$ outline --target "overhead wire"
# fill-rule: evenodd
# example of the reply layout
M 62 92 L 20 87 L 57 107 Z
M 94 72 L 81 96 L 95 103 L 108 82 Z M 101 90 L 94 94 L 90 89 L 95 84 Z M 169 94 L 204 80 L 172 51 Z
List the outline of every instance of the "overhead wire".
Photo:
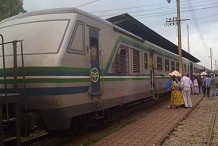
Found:
M 191 11 L 196 11 L 205 9 L 209 9 L 213 8 L 218 7 L 218 5 L 210 7 L 194 8 L 196 9 L 193 8 L 188 10 L 183 10 L 179 12 L 183 13 Z M 154 17 L 158 15 L 164 15 L 176 12 L 174 11 L 166 11 L 164 12 L 154 13 L 148 14 L 136 15 L 139 16 L 153 15 L 154 15 Z
M 123 10 L 134 9 L 138 8 L 153 7 L 157 7 L 156 9 L 160 9 L 163 8 L 163 5 L 169 5 L 166 3 L 162 3 L 160 4 L 156 4 L 148 5 L 140 6 L 128 7 L 124 8 L 112 9 L 104 10 L 92 11 L 89 13 L 95 13 L 102 12 L 100 13 L 105 12 L 110 12 Z M 208 0 L 203 0 L 205 1 L 201 1 L 195 2 L 198 4 L 200 4 L 204 2 L 208 2 Z M 186 2 L 185 4 L 181 4 L 181 6 L 186 6 Z M 159 7 L 156 6 L 161 6 Z M 212 1 L 214 0 L 210 0 Z
M 197 31 L 199 34 L 200 39 L 203 45 L 205 50 L 208 52 L 207 47 L 208 49 L 208 47 L 204 39 L 203 33 L 201 31 L 199 24 L 197 20 L 198 20 L 195 15 L 195 13 L 191 12 L 191 15 L 194 17 L 193 20 L 194 23 Z M 213 49 L 211 48 L 210 56 L 208 57 L 211 57 L 211 61 L 213 59 L 215 59 L 215 57 L 213 53 Z M 188 6 L 190 6 L 190 4 L 188 2 L 187 0 Z M 191 6 L 192 8 L 192 3 Z
M 153 13 L 149 13 L 143 14 L 134 15 L 134 17 L 140 17 L 142 16 L 155 17 L 159 15 L 165 15 L 173 13 L 175 13 L 176 10 L 174 9 L 169 9 L 166 11 L 158 11 Z M 206 8 L 204 3 L 204 5 L 197 5 L 197 6 L 194 10 L 194 8 L 181 11 L 181 13 L 192 11 L 196 11 L 201 10 L 214 8 L 218 7 L 218 5 L 213 5 L 216 4 L 214 3 L 211 4 L 205 4 L 207 5 L 209 5 L 208 8 L 207 6 Z M 141 10 L 126 12 L 119 13 L 121 14 L 126 13 L 133 14 L 141 12 L 150 11 L 150 10 L 154 11 L 156 10 L 160 10 L 160 8 L 153 9 L 151 8 L 152 9 Z M 109 16 L 120 15 L 116 13 L 113 14 L 101 15 L 97 15 L 100 17 L 104 17 Z M 161 7 L 164 8 L 168 8 L 166 7 Z M 214 6 L 211 6 L 209 6 L 211 5 L 212 5 Z
M 218 14 L 213 14 L 215 15 L 206 16 L 198 18 L 193 18 L 196 19 L 196 20 L 193 20 L 194 22 L 195 25 L 196 21 L 198 22 L 197 20 L 200 19 L 212 17 L 218 15 Z M 211 48 L 210 56 L 208 57 L 212 57 L 211 60 L 212 62 L 212 60 L 216 60 L 213 52 L 213 48 Z M 203 34 L 199 34 L 201 40 L 202 38 L 203 40 L 203 42 L 202 42 L 204 46 L 204 48 L 206 44 L 204 44 L 205 42 L 203 35 Z M 200 22 L 201 23 L 206 23 L 217 22 L 218 20 L 211 20 L 213 21 Z M 201 33 L 201 31 L 199 32 Z M 216 69 L 216 66 L 215 67 Z
M 190 3 L 188 0 L 186 0 L 187 6 L 188 4 L 188 10 L 185 10 L 181 11 L 181 13 L 190 12 L 191 15 L 193 19 L 192 19 L 195 25 L 195 26 L 205 50 L 208 52 L 207 48 L 208 48 L 200 28 L 199 24 L 197 20 L 200 19 L 211 17 L 218 15 L 218 14 L 211 15 L 198 18 L 196 17 L 195 12 L 195 11 L 200 10 L 209 9 L 218 7 L 218 2 L 203 4 L 204 2 L 208 2 L 207 0 L 199 1 L 195 2 L 192 0 Z M 124 13 L 131 13 L 131 14 L 143 12 L 152 10 L 163 10 L 167 9 L 167 11 L 158 12 L 145 14 L 137 15 L 135 15 L 135 17 L 146 18 L 151 17 L 155 17 L 161 15 L 161 16 L 163 15 L 175 13 L 175 11 L 174 9 L 170 9 L 167 7 L 163 7 L 163 4 L 154 4 L 156 5 L 137 6 L 125 8 L 113 9 L 106 10 L 102 10 L 91 12 L 92 13 L 107 12 L 111 12 L 123 10 L 127 10 L 140 8 L 147 7 L 151 7 L 153 6 L 155 8 L 151 8 L 146 10 L 139 10 L 127 12 Z M 89 5 L 96 2 L 100 0 L 95 0 L 90 2 L 77 6 L 77 8 Z M 111 14 L 99 16 L 101 17 L 117 15 L 117 12 L 116 14 Z M 200 22 L 202 23 L 217 22 L 218 20 L 213 20 L 215 21 Z M 203 5 L 195 5 L 195 7 L 194 9 L 192 5 L 192 4 L 194 3 L 201 4 Z M 181 6 L 183 6 L 186 4 L 181 3 Z M 210 2 L 213 1 L 217 1 L 215 0 L 210 0 Z M 181 0 L 181 2 L 184 2 L 185 0 Z M 160 7 L 156 7 L 160 5 L 162 6 Z M 146 17 L 141 17 L 143 16 L 148 16 Z M 209 7 L 204 7 L 207 6 Z M 213 6 L 210 6 L 211 5 Z M 214 55 L 213 56 L 214 58 Z
M 76 8 L 82 7 L 96 2 L 100 0 L 95 0 L 90 2 L 77 6 Z
M 218 22 L 218 20 L 213 20 L 211 21 L 205 21 L 200 23 L 209 23 Z
M 200 19 L 211 17 L 218 15 L 218 14 L 213 14 L 215 15 L 206 16 L 198 18 L 196 18 L 197 20 Z M 210 21 L 200 22 L 201 23 L 209 23 L 218 22 L 218 20 L 214 20 Z M 213 48 L 211 48 L 212 53 L 211 51 L 212 57 L 212 59 L 217 60 L 214 55 L 213 50 Z M 211 55 L 210 56 L 211 58 Z M 215 68 L 216 68 L 216 67 L 215 66 Z
M 193 19 L 194 24 L 199 35 L 201 41 L 203 45 L 203 47 L 206 51 L 207 53 L 208 51 L 208 49 L 206 48 L 208 48 L 205 41 L 201 30 L 198 22 L 196 18 L 195 12 L 193 7 L 191 3 L 190 4 L 188 0 L 186 0 L 187 2 L 188 8 L 190 9 L 190 13 Z
M 153 4 L 155 5 L 151 5 L 139 6 L 129 7 L 125 8 L 111 9 L 105 10 L 93 11 L 90 13 L 95 13 L 102 12 L 100 13 L 105 12 L 118 11 L 123 10 L 134 9 L 139 8 L 150 7 L 162 5 L 164 4 Z
M 102 12 L 115 11 L 120 10 L 131 9 L 145 7 L 162 5 L 166 3 L 161 3 L 163 4 L 156 4 L 143 6 L 129 7 L 127 8 L 113 9 L 101 11 L 94 11 L 97 12 Z M 149 14 L 139 15 L 134 16 L 137 17 L 145 18 L 146 17 L 142 17 L 140 16 L 148 15 L 148 17 L 152 17 L 152 14 L 154 18 L 155 17 L 159 15 L 161 15 L 162 16 L 164 12 L 164 15 L 171 14 L 169 13 L 174 13 L 174 10 L 170 11 L 168 11 L 157 13 L 159 12 Z M 90 2 L 77 6 L 77 8 L 85 6 L 96 2 L 100 0 L 95 0 Z M 149 9 L 145 10 L 129 12 L 130 13 L 136 13 L 145 11 L 154 10 L 153 8 L 151 9 Z M 194 18 L 197 19 L 201 19 L 210 17 L 218 15 L 218 14 L 216 14 L 214 15 L 206 16 L 198 18 Z M 208 2 L 207 0 L 202 0 L 204 1 L 201 1 L 195 2 L 199 4 L 206 2 Z M 158 8 L 155 8 L 159 10 L 162 9 L 169 8 L 167 7 L 162 7 Z M 214 2 L 216 3 L 209 3 L 209 4 L 207 3 L 206 5 L 211 5 L 216 4 L 218 3 L 218 2 Z M 200 22 L 203 23 L 216 22 L 216 19 L 215 21 L 212 21 Z M 212 6 L 214 7 L 201 8 L 201 9 L 205 9 L 217 7 L 218 6 Z M 205 6 L 205 3 L 204 5 L 198 5 L 195 7 L 204 6 Z M 188 12 L 186 11 L 181 11 L 182 13 L 184 12 Z M 211 0 L 210 2 L 213 1 L 217 1 L 215 0 Z M 111 15 L 106 15 L 109 16 L 114 14 L 109 14 Z M 195 10 L 199 10 L 200 9 L 195 9 Z M 189 11 L 193 11 L 191 10 L 189 9 Z M 180 1 L 182 2 L 185 0 Z M 180 4 L 183 5 L 185 4 Z M 101 15 L 100 17 L 102 17 Z
M 198 19 L 202 19 L 212 17 L 217 16 L 218 14 L 213 14 L 215 15 L 209 15 L 201 17 L 196 18 L 198 21 Z M 201 21 L 201 23 L 202 23 L 202 22 Z

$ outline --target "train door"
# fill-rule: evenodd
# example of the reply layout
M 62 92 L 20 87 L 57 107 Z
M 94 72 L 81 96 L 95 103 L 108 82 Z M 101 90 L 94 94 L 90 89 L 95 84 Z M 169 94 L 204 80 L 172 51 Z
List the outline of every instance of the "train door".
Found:
M 155 74 L 155 70 L 154 55 L 154 50 L 151 50 L 150 53 L 150 62 L 149 60 L 150 64 L 150 74 L 151 82 L 150 83 L 151 87 L 150 85 L 151 89 L 151 95 L 153 98 L 157 98 L 157 92 L 156 85 Z
M 98 96 L 96 97 L 100 96 L 100 73 L 99 56 L 99 30 L 94 28 L 89 27 L 89 45 L 90 49 L 91 65 L 90 73 L 91 81 L 91 96 L 93 97 Z

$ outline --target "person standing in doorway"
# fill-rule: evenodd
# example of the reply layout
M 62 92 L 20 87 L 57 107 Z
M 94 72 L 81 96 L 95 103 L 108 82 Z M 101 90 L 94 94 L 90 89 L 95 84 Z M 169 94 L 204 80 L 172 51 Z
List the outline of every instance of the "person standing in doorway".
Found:
M 190 96 L 192 84 L 191 78 L 190 80 L 189 75 L 188 73 L 186 76 L 184 75 L 181 80 L 181 86 L 183 87 L 182 91 L 182 95 L 184 100 L 185 108 L 186 108 L 190 107 L 191 109 L 192 105 L 192 102 Z

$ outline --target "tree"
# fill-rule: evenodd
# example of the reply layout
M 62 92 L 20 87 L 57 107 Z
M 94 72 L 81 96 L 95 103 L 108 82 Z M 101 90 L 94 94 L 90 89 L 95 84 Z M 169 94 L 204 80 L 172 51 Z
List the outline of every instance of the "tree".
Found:
M 9 17 L 16 15 L 20 13 L 22 13 L 26 12 L 23 8 L 23 0 L 0 0 L 0 21 Z

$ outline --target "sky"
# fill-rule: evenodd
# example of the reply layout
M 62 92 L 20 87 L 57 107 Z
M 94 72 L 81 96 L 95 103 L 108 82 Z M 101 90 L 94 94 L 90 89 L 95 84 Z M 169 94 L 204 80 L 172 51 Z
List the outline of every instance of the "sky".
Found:
M 178 40 L 177 25 L 165 27 L 166 19 L 176 17 L 177 13 L 177 0 L 173 0 L 169 3 L 165 0 L 101 0 L 34 0 L 23 0 L 24 5 L 24 9 L 28 11 L 34 11 L 38 10 L 55 8 L 72 7 L 76 7 L 85 11 L 91 13 L 104 19 L 125 13 L 129 14 L 151 29 L 170 41 L 177 45 L 178 44 Z M 201 61 L 199 64 L 211 69 L 211 60 L 210 56 L 212 56 L 212 69 L 218 69 L 216 64 L 218 64 L 218 0 L 180 0 L 181 21 L 182 43 L 182 49 L 188 52 L 188 43 L 190 47 L 190 53 Z M 212 55 L 210 55 L 210 48 L 212 48 Z

